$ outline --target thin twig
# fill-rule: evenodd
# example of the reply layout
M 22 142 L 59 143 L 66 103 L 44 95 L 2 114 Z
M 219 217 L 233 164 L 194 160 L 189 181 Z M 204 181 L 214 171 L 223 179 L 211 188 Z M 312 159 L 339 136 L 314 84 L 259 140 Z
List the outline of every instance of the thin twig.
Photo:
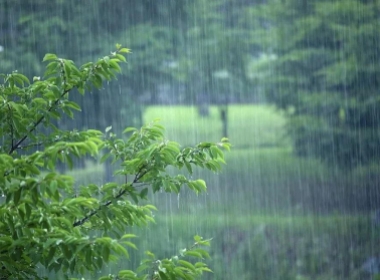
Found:
M 16 149 L 20 149 L 20 150 L 29 148 L 34 147 L 36 147 L 48 144 L 51 142 L 47 141 L 46 142 L 42 142 L 32 143 L 27 145 L 21 146 L 20 146 Z M 58 142 L 62 140 L 62 138 L 57 138 L 51 143 L 55 143 Z
M 29 131 L 27 135 L 24 135 L 14 146 L 12 143 L 12 146 L 9 152 L 8 153 L 9 155 L 17 149 L 18 149 L 21 144 L 28 138 L 28 135 L 29 134 L 33 132 L 37 127 L 45 118 L 45 117 L 46 116 L 42 115 Z M 74 88 L 70 88 L 70 89 L 65 90 L 58 99 L 56 99 L 54 103 L 49 107 L 47 111 L 49 112 L 53 110 L 57 105 L 62 98 L 69 92 Z
M 111 201 L 108 201 L 102 205 L 97 209 L 92 211 L 81 219 L 73 223 L 73 227 L 81 226 L 82 225 L 86 222 L 93 216 L 97 214 L 101 209 L 103 207 L 107 207 L 112 204 L 113 200 L 109 200 Z M 148 171 L 141 172 L 146 167 L 142 167 L 137 173 L 132 183 L 132 185 L 138 183 L 138 182 Z M 127 193 L 127 189 L 123 189 L 125 190 L 120 190 L 119 194 L 118 194 L 113 198 L 116 199 L 117 199 L 121 197 L 125 194 Z

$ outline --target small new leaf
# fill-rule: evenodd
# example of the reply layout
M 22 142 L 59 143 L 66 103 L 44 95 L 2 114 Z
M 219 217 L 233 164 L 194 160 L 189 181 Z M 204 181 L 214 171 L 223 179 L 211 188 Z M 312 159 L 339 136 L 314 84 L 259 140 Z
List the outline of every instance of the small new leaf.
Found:
M 49 53 L 48 53 L 44 56 L 43 61 L 43 62 L 57 59 L 58 58 L 55 54 Z

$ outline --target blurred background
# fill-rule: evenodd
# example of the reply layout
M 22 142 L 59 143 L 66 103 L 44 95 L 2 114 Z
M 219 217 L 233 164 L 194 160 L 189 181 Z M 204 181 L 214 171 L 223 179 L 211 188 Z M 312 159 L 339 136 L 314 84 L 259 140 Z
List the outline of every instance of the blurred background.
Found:
M 178 141 L 184 146 L 197 144 L 201 141 L 217 141 L 227 136 L 234 147 L 226 156 L 227 165 L 219 175 L 197 170 L 193 176 L 205 179 L 209 192 L 197 196 L 186 189 L 179 196 L 161 193 L 151 197 L 157 208 L 156 223 L 141 229 L 127 228 L 141 237 L 136 241 L 140 250 L 150 249 L 159 257 L 170 257 L 192 243 L 192 236 L 196 234 L 213 239 L 209 264 L 214 273 L 205 275 L 204 279 L 333 279 L 380 279 L 380 164 L 380 72 L 380 1 L 370 0 L 111 0 L 0 0 L 0 74 L 17 70 L 31 78 L 44 74 L 43 56 L 48 52 L 73 60 L 78 64 L 97 59 L 113 51 L 117 42 L 132 50 L 118 80 L 83 96 L 79 94 L 69 96 L 83 107 L 74 120 L 61 119 L 58 126 L 65 129 L 95 128 L 104 131 L 109 125 L 118 134 L 127 126 L 139 126 L 158 118 L 166 128 L 167 139 Z M 110 170 L 93 162 L 81 162 L 69 173 L 75 176 L 78 184 L 99 183 L 112 178 Z M 136 251 L 129 260 L 122 260 L 104 269 L 109 271 L 137 267 L 142 256 Z

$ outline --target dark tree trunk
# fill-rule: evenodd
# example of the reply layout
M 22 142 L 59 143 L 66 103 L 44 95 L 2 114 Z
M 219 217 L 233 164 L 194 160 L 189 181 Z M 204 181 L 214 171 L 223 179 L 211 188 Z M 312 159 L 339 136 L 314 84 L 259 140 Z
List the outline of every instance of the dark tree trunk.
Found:
M 222 137 L 228 137 L 228 105 L 224 105 L 220 107 L 220 118 L 222 122 Z

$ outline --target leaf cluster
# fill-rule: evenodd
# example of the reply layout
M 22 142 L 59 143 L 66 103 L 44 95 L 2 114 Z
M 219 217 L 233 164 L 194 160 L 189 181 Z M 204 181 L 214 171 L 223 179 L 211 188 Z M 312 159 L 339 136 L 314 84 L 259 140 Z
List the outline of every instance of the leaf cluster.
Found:
M 0 253 L 1 277 L 16 279 L 39 278 L 36 268 L 42 266 L 51 271 L 62 272 L 66 275 L 83 275 L 89 271 L 98 271 L 106 264 L 122 256 L 129 257 L 129 249 L 137 249 L 131 239 L 136 236 L 127 233 L 128 226 L 144 225 L 153 220 L 152 213 L 156 208 L 146 202 L 149 189 L 154 193 L 160 190 L 177 193 L 184 184 L 197 193 L 207 189 L 204 180 L 192 180 L 183 175 L 172 176 L 167 172 L 168 168 L 180 169 L 185 166 L 190 174 L 195 165 L 217 172 L 224 161 L 222 149 L 229 149 L 229 142 L 224 138 L 221 143 L 200 143 L 194 147 L 181 149 L 178 143 L 166 140 L 164 136 L 164 129 L 157 121 L 140 128 L 126 128 L 124 137 L 117 137 L 108 127 L 105 133 L 96 130 L 62 131 L 53 122 L 65 115 L 72 118 L 81 107 L 69 98 L 69 94 L 83 94 L 94 87 L 101 88 L 103 81 L 115 79 L 129 50 L 117 44 L 116 51 L 98 60 L 77 67 L 73 61 L 60 58 L 53 54 L 46 54 L 43 60 L 48 63 L 43 78 L 35 77 L 31 83 L 23 74 L 15 72 L 3 76 L 3 82 L 0 86 Z M 208 269 L 204 263 L 198 261 L 194 265 L 181 257 L 167 260 L 156 260 L 153 254 L 149 254 L 149 261 L 143 261 L 144 267 L 135 273 L 124 269 L 114 276 L 106 276 L 101 279 L 192 279 Z M 115 181 L 99 185 L 96 181 L 86 185 L 77 186 L 73 177 L 59 173 L 56 169 L 58 162 L 74 169 L 74 159 L 85 156 L 99 157 L 102 164 L 109 156 L 114 166 L 120 166 L 114 171 Z M 209 255 L 198 245 L 208 245 L 208 241 L 196 237 L 194 246 L 184 252 L 183 257 L 194 257 L 201 259 Z

